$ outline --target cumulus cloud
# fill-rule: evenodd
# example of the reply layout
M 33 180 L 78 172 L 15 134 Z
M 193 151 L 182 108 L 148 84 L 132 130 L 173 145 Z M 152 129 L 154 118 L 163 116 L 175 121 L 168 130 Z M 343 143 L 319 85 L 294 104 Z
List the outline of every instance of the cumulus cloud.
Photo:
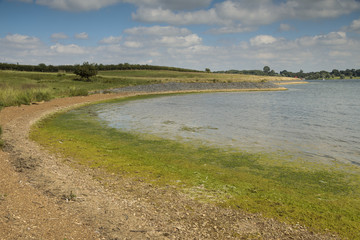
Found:
M 46 6 L 54 9 L 68 11 L 86 11 L 97 10 L 114 4 L 122 2 L 121 0 L 85 0 L 87 1 L 79 0 L 36 0 L 35 3 L 41 5 Z
M 0 61 L 36 64 L 43 61 L 47 64 L 72 64 L 86 61 L 110 64 L 121 62 L 140 63 L 152 62 L 152 64 L 182 67 L 196 69 L 204 69 L 208 67 L 213 70 L 240 69 L 262 69 L 266 64 L 277 71 L 285 70 L 296 71 L 300 69 L 307 71 L 316 71 L 320 69 L 331 70 L 335 68 L 343 69 L 356 67 L 360 59 L 360 41 L 343 31 L 338 31 L 321 34 L 290 39 L 268 35 L 259 35 L 245 41 L 229 44 L 220 44 L 213 46 L 205 44 L 200 36 L 186 28 L 163 26 L 155 26 L 151 27 L 137 27 L 124 30 L 123 36 L 112 36 L 102 39 L 97 46 L 84 47 L 80 45 L 59 43 L 48 45 L 42 42 L 38 38 L 19 34 L 8 35 L 0 39 Z
M 291 0 L 284 1 L 266 0 L 260 0 L 256 1 L 248 0 L 228 0 L 218 3 L 209 9 L 203 9 L 192 11 L 174 11 L 165 5 L 149 6 L 151 5 L 141 4 L 135 13 L 132 14 L 133 19 L 137 21 L 152 23 L 166 23 L 176 25 L 203 24 L 214 25 L 218 25 L 218 29 L 212 29 L 211 32 L 218 33 L 230 33 L 247 31 L 261 25 L 266 25 L 286 19 L 310 19 L 333 18 L 356 11 L 360 9 L 360 1 L 356 0 L 316 0 L 318 1 L 308 0 L 299 1 Z M 284 31 L 291 30 L 289 25 L 284 24 L 279 27 Z
M 128 3 L 133 4 L 137 6 L 142 7 L 152 8 L 160 6 L 165 9 L 176 10 L 185 10 L 198 9 L 206 7 L 210 5 L 211 0 L 199 0 L 195 1 L 191 0 L 181 0 L 183 1 L 175 0 L 86 0 L 88 1 L 80 0 L 35 0 L 35 3 L 41 5 L 49 7 L 54 9 L 68 11 L 89 11 L 96 10 L 116 4 L 121 3 Z M 32 3 L 34 0 L 16 0 L 23 2 Z
M 122 38 L 122 36 L 112 36 L 105 38 L 99 41 L 100 44 L 117 44 L 121 42 Z
M 281 32 L 285 32 L 293 30 L 293 27 L 291 25 L 287 24 L 281 23 L 279 27 L 279 31 Z
M 164 47 L 179 48 L 188 47 L 201 44 L 202 40 L 198 35 L 193 33 L 189 30 L 185 28 L 181 28 L 170 26 L 154 26 L 150 27 L 138 27 L 127 29 L 123 32 L 128 35 L 126 37 L 126 41 L 135 42 L 134 46 L 138 47 L 145 46 L 149 48 L 160 48 Z
M 193 12 L 188 12 L 184 11 L 175 13 L 175 12 L 169 9 L 164 9 L 160 7 L 156 8 L 151 8 L 139 7 L 136 12 L 132 14 L 132 18 L 137 21 L 143 22 L 160 23 L 166 23 L 174 25 L 178 25 L 201 24 L 215 24 L 222 23 L 223 20 L 218 17 L 214 9 L 206 10 L 200 10 Z
M 56 45 L 50 46 L 50 49 L 55 52 L 57 53 L 64 54 L 71 54 L 69 55 L 76 54 L 84 54 L 88 52 L 82 47 L 74 44 L 64 45 L 57 43 Z
M 278 40 L 274 37 L 269 35 L 260 35 L 250 39 L 250 42 L 251 46 L 261 46 L 275 43 Z
M 127 28 L 124 32 L 128 34 L 135 35 L 150 35 L 157 36 L 161 35 L 172 36 L 176 36 L 180 35 L 183 36 L 191 34 L 191 30 L 190 32 L 187 28 L 181 28 L 170 26 L 154 26 L 150 27 L 136 27 L 128 29 Z
M 124 42 L 124 46 L 125 46 L 129 48 L 140 48 L 144 45 L 140 42 L 134 41 L 126 41 Z
M 193 9 L 202 8 L 209 6 L 211 2 L 211 0 L 195 0 L 197 1 L 191 0 L 180 0 L 182 1 L 176 0 L 126 0 L 126 2 L 135 4 L 138 6 L 146 7 L 151 8 L 156 8 L 160 6 L 160 7 L 164 9 L 177 10 L 189 10 Z
M 255 28 L 254 27 L 244 26 L 242 24 L 238 24 L 236 25 L 231 25 L 222 27 L 214 28 L 210 29 L 208 32 L 212 34 L 230 34 L 235 33 L 250 32 L 255 30 Z
M 182 36 L 176 36 L 178 37 L 170 36 L 166 36 L 162 37 L 160 41 L 161 43 L 171 47 L 187 47 L 191 46 L 198 45 L 202 42 L 202 39 L 198 36 L 195 34 L 190 34 L 192 35 Z
M 13 48 L 24 49 L 34 49 L 39 47 L 42 46 L 42 43 L 39 38 L 34 37 L 25 35 L 16 34 L 13 34 L 5 36 L 5 38 L 1 39 L 0 40 L 1 45 L 5 47 L 5 46 Z
M 51 35 L 51 39 L 54 41 L 63 40 L 61 39 L 66 39 L 69 37 L 64 33 L 55 33 Z
M 78 39 L 88 39 L 88 34 L 86 32 L 82 32 L 82 33 L 75 34 L 75 38 Z
M 345 30 L 353 32 L 360 33 L 360 19 L 357 19 L 353 21 L 350 26 L 345 28 Z

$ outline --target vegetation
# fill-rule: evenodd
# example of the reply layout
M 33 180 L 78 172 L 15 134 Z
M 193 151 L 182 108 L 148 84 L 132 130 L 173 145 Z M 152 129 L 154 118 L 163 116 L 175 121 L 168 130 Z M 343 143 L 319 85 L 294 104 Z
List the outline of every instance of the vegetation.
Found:
M 284 70 L 277 73 L 268 66 L 264 66 L 263 70 L 236 70 L 218 71 L 213 73 L 240 74 L 263 76 L 278 76 L 295 78 L 316 79 L 335 79 L 356 78 L 360 78 L 360 69 L 350 69 L 342 70 L 334 69 L 330 72 L 326 71 L 311 72 L 305 73 L 302 69 L 298 72 L 292 72 Z M 42 63 L 38 65 L 25 65 L 4 63 L 0 63 L 0 70 L 25 71 L 31 72 L 74 73 L 78 70 L 80 65 L 63 65 L 55 66 Z M 112 71 L 141 70 L 164 71 L 191 72 L 203 72 L 201 71 L 172 67 L 145 65 L 124 63 L 107 65 L 99 64 L 90 64 L 86 62 L 86 64 L 94 67 L 96 71 Z M 210 68 L 206 68 L 204 72 L 210 72 Z M 89 80 L 86 76 L 82 78 Z
M 90 64 L 87 62 L 85 62 L 81 65 L 79 65 L 75 66 L 74 74 L 80 76 L 81 80 L 90 81 L 90 77 L 96 76 L 98 72 L 98 71 L 95 65 L 94 64 Z
M 331 79 L 360 78 L 360 69 L 353 69 L 339 70 L 335 69 L 330 72 L 325 71 L 313 72 L 305 73 L 302 69 L 298 72 L 291 72 L 286 70 L 280 71 L 279 75 L 278 73 L 277 73 L 273 70 L 271 70 L 269 66 L 264 66 L 263 70 L 238 70 L 218 71 L 217 73 L 240 74 L 245 74 L 265 76 L 278 76 L 295 78 L 299 78 L 312 80 L 321 79 Z
M 0 70 L 24 71 L 33 72 L 51 72 L 56 73 L 54 72 L 72 73 L 76 71 L 78 65 L 61 65 L 57 66 L 49 65 L 42 63 L 38 65 L 22 65 L 18 64 L 0 63 Z M 105 65 L 101 64 L 93 64 L 98 71 L 102 71 L 125 70 L 157 70 L 155 71 L 164 70 L 168 71 L 191 72 L 199 72 L 195 70 L 179 68 L 162 66 L 143 65 L 137 64 L 122 63 L 118 64 Z
M 0 108 L 2 107 L 25 104 L 30 104 L 33 102 L 47 101 L 53 98 L 72 96 L 81 96 L 88 95 L 89 92 L 134 85 L 170 82 L 226 82 L 249 81 L 261 81 L 272 80 L 272 77 L 262 77 L 246 75 L 232 74 L 217 74 L 201 72 L 185 72 L 158 70 L 160 71 L 148 70 L 120 70 L 118 71 L 99 71 L 97 76 L 91 78 L 91 82 L 85 81 L 80 81 L 75 74 L 63 73 L 24 72 L 22 71 L 0 71 Z M 281 80 L 278 76 L 275 80 Z
M 38 123 L 31 133 L 31 138 L 39 142 L 51 150 L 88 167 L 105 169 L 109 173 L 130 177 L 136 181 L 146 181 L 152 184 L 162 186 L 170 184 L 193 196 L 205 201 L 211 201 L 224 206 L 243 209 L 252 212 L 259 212 L 266 216 L 271 217 L 294 224 L 298 222 L 316 230 L 330 230 L 350 239 L 359 239 L 360 219 L 360 169 L 355 166 L 326 166 L 310 163 L 300 159 L 294 162 L 287 161 L 286 157 L 270 153 L 251 154 L 234 149 L 223 149 L 205 146 L 194 142 L 181 143 L 176 141 L 166 140 L 149 135 L 131 134 L 107 127 L 97 118 L 90 108 L 86 107 L 68 113 L 55 115 Z

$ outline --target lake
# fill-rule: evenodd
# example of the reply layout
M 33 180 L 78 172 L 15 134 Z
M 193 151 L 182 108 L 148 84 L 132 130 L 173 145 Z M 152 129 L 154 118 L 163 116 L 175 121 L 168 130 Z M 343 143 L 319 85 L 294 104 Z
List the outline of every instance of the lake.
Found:
M 309 81 L 309 84 L 293 85 L 287 85 L 288 91 L 260 92 L 238 92 L 191 94 L 166 96 L 118 103 L 99 104 L 92 107 L 102 121 L 112 127 L 127 131 L 154 134 L 166 138 L 184 141 L 194 140 L 216 146 L 224 146 L 251 152 L 274 152 L 283 153 L 317 162 L 342 162 L 360 165 L 360 80 L 329 80 L 327 81 Z

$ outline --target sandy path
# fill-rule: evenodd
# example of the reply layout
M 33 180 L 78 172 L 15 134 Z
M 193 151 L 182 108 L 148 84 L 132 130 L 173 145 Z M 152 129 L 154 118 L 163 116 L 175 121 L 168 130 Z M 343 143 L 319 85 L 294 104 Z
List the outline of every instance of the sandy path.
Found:
M 266 219 L 258 215 L 246 214 L 240 211 L 220 208 L 209 204 L 203 204 L 193 200 L 169 186 L 164 188 L 158 188 L 134 179 L 127 179 L 120 176 L 111 176 L 98 170 L 85 169 L 73 163 L 71 159 L 62 159 L 49 153 L 28 139 L 28 133 L 31 125 L 38 119 L 51 112 L 79 104 L 124 96 L 124 93 L 120 95 L 111 94 L 59 99 L 36 105 L 4 108 L 0 113 L 0 124 L 3 128 L 3 138 L 6 143 L 5 152 L 0 151 L 0 239 L 187 239 L 330 239 L 335 237 L 328 235 L 324 236 L 313 233 L 301 226 L 290 226 L 270 219 Z M 71 194 L 76 196 L 70 202 Z

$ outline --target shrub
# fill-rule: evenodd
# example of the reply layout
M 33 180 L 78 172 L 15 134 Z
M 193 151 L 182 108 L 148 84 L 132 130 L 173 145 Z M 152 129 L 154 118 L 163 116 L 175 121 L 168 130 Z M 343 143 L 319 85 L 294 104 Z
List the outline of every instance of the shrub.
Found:
M 89 64 L 88 62 L 84 62 L 83 65 L 77 65 L 75 69 L 74 74 L 80 76 L 81 80 L 90 81 L 90 77 L 98 75 L 97 74 L 97 70 L 95 65 L 93 64 Z

